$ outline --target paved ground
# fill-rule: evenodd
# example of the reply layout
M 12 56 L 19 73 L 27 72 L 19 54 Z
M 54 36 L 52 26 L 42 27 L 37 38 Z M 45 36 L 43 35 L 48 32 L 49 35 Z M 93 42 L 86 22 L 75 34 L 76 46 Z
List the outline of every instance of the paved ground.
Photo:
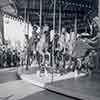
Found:
M 100 73 L 95 72 L 90 75 L 86 75 L 82 77 L 78 78 L 80 77 L 74 78 L 76 77 L 72 78 L 66 78 L 65 79 L 61 78 L 65 75 L 61 76 L 58 77 L 62 79 L 61 80 L 57 80 L 57 78 L 55 82 L 54 80 L 52 84 L 51 80 L 49 83 L 47 78 L 46 80 L 45 76 L 44 75 L 41 79 L 38 74 L 37 76 L 36 71 L 37 70 L 31 69 L 29 71 L 25 71 L 23 70 L 24 73 L 18 74 L 22 77 L 21 78 L 38 86 L 39 86 L 49 89 L 53 91 L 54 91 L 67 95 L 78 98 L 81 98 L 83 100 L 100 100 Z M 68 75 L 68 77 L 69 77 L 69 76 L 68 72 L 66 75 Z M 35 74 L 33 74 L 34 72 Z M 55 79 L 55 77 L 53 78 Z
M 0 72 L 0 83 L 4 83 L 9 81 L 13 81 L 18 79 L 16 76 L 15 71 L 16 73 L 16 68 L 8 68 L 10 69 L 6 68 L 8 69 L 1 69 Z
M 35 86 L 33 86 L 33 85 L 26 82 L 22 80 L 18 80 L 16 76 L 16 70 L 14 69 L 10 69 L 12 70 L 8 70 L 0 71 L 0 100 L 77 100 L 75 99 L 74 99 L 67 97 L 54 93 L 51 92 L 43 89 L 39 87 Z
M 81 94 L 85 94 L 89 96 L 98 97 L 100 100 L 100 73 L 96 73 L 95 75 L 95 73 L 91 76 L 85 76 L 80 78 L 74 79 L 65 80 L 61 81 L 54 82 L 53 85 L 55 87 L 61 87 L 62 89 L 71 90 L 77 92 L 79 92 Z

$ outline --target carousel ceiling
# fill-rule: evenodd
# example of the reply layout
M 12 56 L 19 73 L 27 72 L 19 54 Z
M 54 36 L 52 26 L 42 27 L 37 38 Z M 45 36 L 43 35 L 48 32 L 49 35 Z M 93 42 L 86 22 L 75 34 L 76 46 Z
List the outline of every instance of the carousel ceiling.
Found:
M 60 25 L 58 24 L 59 22 L 59 9 L 61 6 L 61 16 L 62 22 L 61 20 L 62 25 L 66 25 L 66 27 L 71 27 L 69 26 L 73 27 L 74 25 L 74 21 L 76 14 L 77 16 L 78 25 L 77 25 L 79 30 L 83 29 L 85 24 L 85 18 L 88 17 L 93 17 L 97 15 L 98 9 L 97 10 L 98 6 L 97 7 L 98 3 L 98 0 L 56 0 L 56 25 Z M 18 16 L 22 16 L 24 19 L 25 11 L 25 7 L 26 9 L 26 20 L 28 17 L 33 26 L 33 24 L 39 24 L 40 8 L 40 0 L 0 0 L 0 7 L 4 9 L 3 10 L 11 13 L 13 13 L 11 12 L 16 13 L 16 9 L 17 10 L 17 14 Z M 54 0 L 42 0 L 42 24 L 46 23 L 50 25 L 51 26 L 52 26 L 53 20 L 53 12 Z M 9 6 L 1 7 L 4 5 L 8 4 L 7 5 Z

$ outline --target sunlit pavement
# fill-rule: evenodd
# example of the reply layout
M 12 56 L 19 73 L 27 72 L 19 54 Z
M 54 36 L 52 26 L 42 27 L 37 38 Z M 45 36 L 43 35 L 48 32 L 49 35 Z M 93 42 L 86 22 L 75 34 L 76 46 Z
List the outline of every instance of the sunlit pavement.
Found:
M 0 71 L 0 100 L 77 100 L 75 99 L 74 99 L 60 95 L 49 91 L 45 90 L 41 88 L 28 83 L 22 80 L 18 80 L 16 76 L 16 69 L 11 69 L 13 70 L 4 70 Z

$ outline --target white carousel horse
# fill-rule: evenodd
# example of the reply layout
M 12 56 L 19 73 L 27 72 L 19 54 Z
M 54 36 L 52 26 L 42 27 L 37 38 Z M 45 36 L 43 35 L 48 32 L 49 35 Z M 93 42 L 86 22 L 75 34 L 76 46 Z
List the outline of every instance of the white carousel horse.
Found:
M 37 50 L 40 56 L 41 54 L 42 58 L 41 60 L 42 60 L 40 63 L 40 67 L 41 67 L 40 71 L 43 70 L 44 70 L 44 72 L 47 76 L 47 70 L 46 69 L 48 68 L 45 68 L 49 66 L 48 65 L 50 62 L 50 55 L 47 51 L 47 45 L 45 41 L 46 39 L 45 34 L 42 34 L 40 40 L 37 45 Z M 46 57 L 49 56 L 49 58 Z M 41 75 L 41 72 L 40 73 Z

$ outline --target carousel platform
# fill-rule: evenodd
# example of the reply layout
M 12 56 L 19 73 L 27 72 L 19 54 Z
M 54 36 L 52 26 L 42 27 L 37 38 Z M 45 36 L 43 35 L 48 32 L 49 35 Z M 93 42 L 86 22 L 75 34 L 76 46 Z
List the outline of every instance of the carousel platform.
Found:
M 40 76 L 37 70 L 38 68 L 38 66 L 36 65 L 32 67 L 31 66 L 27 72 L 24 67 L 19 67 L 17 73 L 18 76 L 22 79 L 33 84 L 34 85 L 38 86 L 45 89 L 49 90 L 53 92 L 58 93 L 65 96 L 69 96 L 73 98 L 75 98 L 81 100 L 100 100 L 100 74 L 94 74 L 90 76 L 85 75 L 84 73 L 79 73 L 81 74 L 76 75 L 76 72 L 69 72 L 66 74 L 61 76 L 58 74 L 53 74 L 53 76 L 49 72 L 49 74 L 46 73 Z M 53 77 L 53 79 L 51 78 Z

